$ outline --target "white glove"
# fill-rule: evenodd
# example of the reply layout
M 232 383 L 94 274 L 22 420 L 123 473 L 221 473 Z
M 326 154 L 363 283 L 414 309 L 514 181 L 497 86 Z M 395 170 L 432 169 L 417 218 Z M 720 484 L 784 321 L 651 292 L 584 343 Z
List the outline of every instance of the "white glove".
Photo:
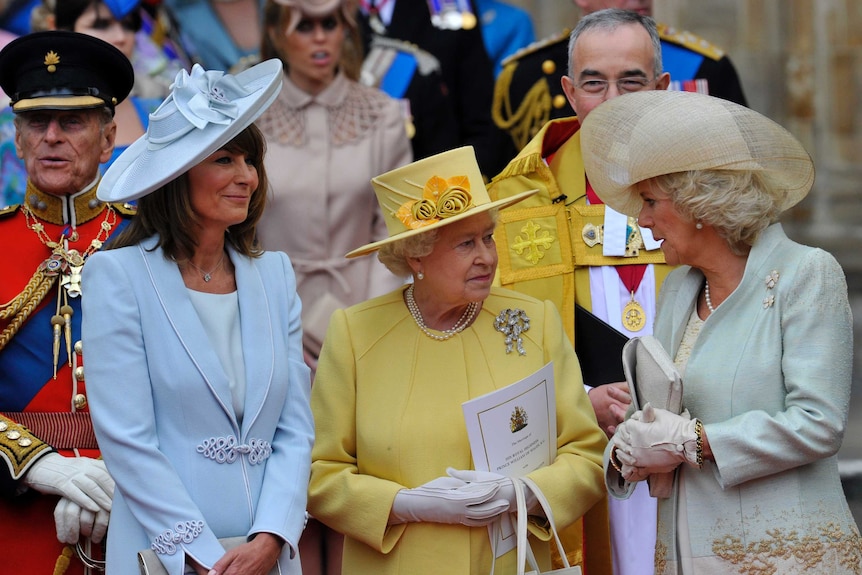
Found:
M 495 498 L 499 487 L 496 483 L 484 483 L 468 484 L 461 480 L 450 477 L 440 477 L 419 487 L 411 489 L 403 489 L 397 493 L 393 502 L 391 514 L 396 523 L 415 522 L 431 522 L 451 524 L 461 524 L 473 527 L 486 525 L 508 509 L 508 501 Z
M 64 457 L 56 453 L 50 453 L 36 460 L 23 478 L 25 485 L 42 493 L 59 495 L 65 497 L 94 514 L 101 510 L 110 512 L 114 486 L 114 481 L 108 473 L 103 461 L 85 457 Z
M 499 490 L 494 498 L 507 501 L 509 506 L 507 511 L 513 513 L 517 512 L 517 506 L 512 479 L 503 475 L 491 472 L 472 470 L 459 470 L 452 468 L 447 468 L 447 474 L 451 477 L 464 481 L 471 484 L 478 483 L 495 483 L 499 486 Z M 524 488 L 527 511 L 533 510 L 539 507 L 539 503 L 531 489 Z
M 58 540 L 63 543 L 76 544 L 81 536 L 88 537 L 95 543 L 100 543 L 106 534 L 110 512 L 101 509 L 95 513 L 81 507 L 76 503 L 64 497 L 60 499 L 54 511 L 55 522 Z
M 676 415 L 666 410 L 654 408 L 648 402 L 642 411 L 635 412 L 629 419 L 619 425 L 615 434 L 616 454 L 621 463 L 634 467 L 645 468 L 649 474 L 671 471 L 683 462 L 687 462 L 693 466 L 698 467 L 697 458 L 697 434 L 696 430 L 697 420 L 691 420 L 686 411 L 683 415 Z

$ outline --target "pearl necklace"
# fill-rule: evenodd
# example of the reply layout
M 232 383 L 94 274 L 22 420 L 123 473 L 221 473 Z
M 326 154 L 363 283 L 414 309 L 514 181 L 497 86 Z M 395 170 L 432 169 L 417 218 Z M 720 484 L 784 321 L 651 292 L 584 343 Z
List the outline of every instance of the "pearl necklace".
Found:
M 715 309 L 712 304 L 710 296 L 710 290 L 708 280 L 705 283 L 705 288 L 704 292 L 705 298 L 705 302 L 711 314 L 715 312 Z
M 479 302 L 471 302 L 466 308 L 464 313 L 455 325 L 451 328 L 446 330 L 442 330 L 442 335 L 435 334 L 426 326 L 420 310 L 414 298 L 414 284 L 411 284 L 405 292 L 407 306 L 417 325 L 424 334 L 433 339 L 439 341 L 444 341 L 449 339 L 466 328 L 473 320 L 479 308 Z
M 210 272 L 206 272 L 202 269 L 195 265 L 190 259 L 185 261 L 198 272 L 202 275 L 202 279 L 206 282 L 210 282 L 212 278 L 212 274 L 216 272 L 221 266 L 224 260 L 225 255 L 222 251 L 222 256 L 214 268 Z

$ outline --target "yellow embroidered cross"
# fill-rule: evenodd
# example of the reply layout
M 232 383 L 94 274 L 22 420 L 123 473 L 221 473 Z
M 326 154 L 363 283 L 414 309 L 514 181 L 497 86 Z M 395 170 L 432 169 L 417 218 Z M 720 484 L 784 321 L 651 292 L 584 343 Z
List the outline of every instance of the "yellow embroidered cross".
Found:
M 542 227 L 532 221 L 528 221 L 520 230 L 527 236 L 516 235 L 513 242 L 512 247 L 518 255 L 523 255 L 525 251 L 527 252 L 524 258 L 531 263 L 535 265 L 538 261 L 544 257 L 544 250 L 549 249 L 554 240 L 548 231 L 540 231 Z

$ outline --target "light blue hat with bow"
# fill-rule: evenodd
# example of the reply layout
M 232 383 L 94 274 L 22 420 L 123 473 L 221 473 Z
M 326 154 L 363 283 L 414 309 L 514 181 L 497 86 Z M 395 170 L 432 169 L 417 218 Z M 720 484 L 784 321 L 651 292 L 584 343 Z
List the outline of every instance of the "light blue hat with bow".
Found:
M 277 59 L 270 59 L 233 76 L 220 71 L 207 71 L 196 63 L 189 74 L 185 69 L 178 73 L 169 95 L 156 111 L 150 114 L 147 132 L 126 149 L 111 165 L 102 178 L 97 193 L 99 199 L 108 202 L 121 202 L 133 200 L 148 194 L 185 172 L 222 147 L 256 120 L 276 98 L 282 86 L 282 62 Z

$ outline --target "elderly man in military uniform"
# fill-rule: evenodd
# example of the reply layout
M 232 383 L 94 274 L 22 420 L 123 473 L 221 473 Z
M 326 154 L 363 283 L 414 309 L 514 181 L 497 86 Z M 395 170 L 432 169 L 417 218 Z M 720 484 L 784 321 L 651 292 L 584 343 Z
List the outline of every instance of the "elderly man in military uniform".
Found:
M 548 120 L 571 116 L 572 112 L 558 79 L 568 64 L 570 28 L 559 34 L 532 44 L 503 61 L 503 70 L 496 80 L 492 114 L 495 125 L 507 134 L 503 146 L 508 149 L 508 156 L 513 157 Z M 658 22 L 657 27 L 661 42 L 663 69 L 670 74 L 672 80 L 668 89 L 700 92 L 747 105 L 740 81 L 732 62 L 723 50 L 691 32 L 676 29 Z M 645 16 L 652 16 L 652 0 L 572 0 L 585 16 L 602 9 L 611 8 L 631 10 Z
M 579 116 L 549 121 L 493 181 L 488 191 L 495 201 L 535 187 L 540 192 L 502 215 L 496 233 L 499 257 L 498 275 L 502 285 L 556 303 L 577 352 L 597 420 L 610 438 L 631 402 L 621 364 L 621 348 L 630 337 L 651 334 L 658 288 L 669 269 L 656 241 L 632 219 L 605 208 L 586 180 L 580 148 L 579 122 L 604 101 L 632 92 L 667 88 L 671 78 L 662 68 L 662 48 L 654 20 L 631 10 L 608 9 L 586 15 L 571 34 L 571 52 L 565 74 L 558 80 L 568 102 Z M 652 574 L 656 527 L 656 504 L 645 487 L 631 499 L 592 509 L 584 518 L 586 572 L 609 573 L 607 511 L 610 515 L 610 549 L 616 575 Z
M 93 37 L 70 32 L 40 32 L 18 38 L 0 50 L 0 86 L 11 99 L 16 125 L 15 146 L 27 169 L 28 181 L 24 204 L 4 208 L 0 214 L 0 244 L 7 246 L 0 292 L 0 401 L 0 518 L 6 532 L 2 562 L 4 573 L 50 574 L 80 574 L 97 567 L 101 552 L 98 543 L 105 536 L 114 486 L 99 456 L 87 406 L 80 338 L 81 271 L 89 256 L 102 246 L 132 212 L 129 207 L 98 202 L 99 164 L 110 158 L 115 138 L 114 107 L 128 95 L 134 81 L 130 60 L 112 46 Z

